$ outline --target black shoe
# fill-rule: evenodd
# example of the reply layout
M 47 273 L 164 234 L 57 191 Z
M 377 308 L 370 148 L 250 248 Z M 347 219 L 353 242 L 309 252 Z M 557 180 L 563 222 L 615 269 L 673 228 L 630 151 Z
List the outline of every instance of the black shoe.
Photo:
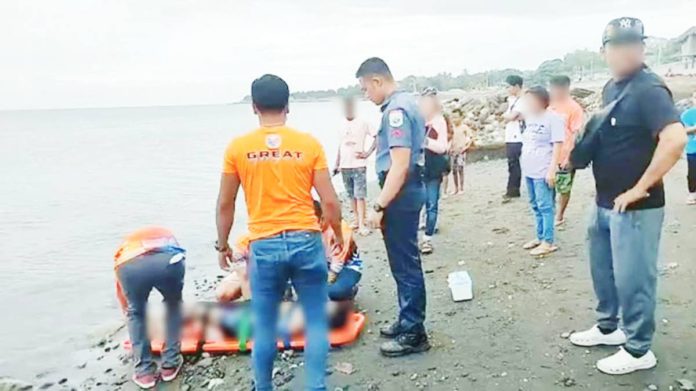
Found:
M 503 196 L 504 199 L 519 198 L 521 197 L 521 195 L 519 191 L 507 191 Z
M 394 322 L 388 326 L 382 327 L 380 330 L 380 335 L 387 338 L 396 338 L 401 332 L 400 325 L 399 321 Z
M 383 343 L 380 347 L 381 354 L 387 357 L 398 357 L 416 353 L 419 353 L 427 351 L 431 348 L 426 334 L 402 333 L 393 340 Z

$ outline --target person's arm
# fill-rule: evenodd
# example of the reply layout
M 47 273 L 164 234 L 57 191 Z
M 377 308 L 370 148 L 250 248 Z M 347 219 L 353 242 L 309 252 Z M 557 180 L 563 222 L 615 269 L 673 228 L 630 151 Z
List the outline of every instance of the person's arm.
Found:
M 228 243 L 228 239 L 234 222 L 235 206 L 237 196 L 240 184 L 240 180 L 237 174 L 233 174 L 223 173 L 221 176 L 219 193 L 217 203 L 216 223 L 217 227 L 217 244 L 220 249 L 219 266 L 223 269 L 228 269 L 228 262 L 232 261 L 232 252 Z
M 314 148 L 317 152 L 314 163 L 314 167 L 313 186 L 319 196 L 322 208 L 323 217 L 328 223 L 337 237 L 336 244 L 339 248 L 343 248 L 341 205 L 332 183 L 328 170 L 325 154 L 323 148 L 319 142 L 315 140 Z
M 565 120 L 558 115 L 552 114 L 549 122 L 551 134 L 551 141 L 553 145 L 552 157 L 546 180 L 548 185 L 553 188 L 555 185 L 556 173 L 557 173 L 563 146 L 563 143 L 565 139 Z
M 367 128 L 367 133 L 372 139 L 371 145 L 370 146 L 367 151 L 363 152 L 359 152 L 357 153 L 357 157 L 361 159 L 366 159 L 376 150 L 377 144 L 377 139 L 376 137 L 377 135 L 373 127 L 368 123 L 364 124 Z
M 679 116 L 673 103 L 671 95 L 665 87 L 655 86 L 640 94 L 641 118 L 651 132 L 659 140 L 650 164 L 640 179 L 633 188 L 618 196 L 614 201 L 614 211 L 623 213 L 629 205 L 649 196 L 648 190 L 658 183 L 680 159 L 687 141 L 686 130 L 679 120 Z
M 335 164 L 332 173 L 334 175 L 338 174 L 338 173 L 340 169 L 340 163 L 341 151 L 341 147 L 339 146 L 337 153 Z
M 696 126 L 694 126 L 686 128 L 686 133 L 689 134 L 696 134 Z
M 404 184 L 407 178 L 410 163 L 411 149 L 403 147 L 390 148 L 391 167 L 386 177 L 382 190 L 377 198 L 377 202 L 382 208 L 386 208 L 397 196 Z

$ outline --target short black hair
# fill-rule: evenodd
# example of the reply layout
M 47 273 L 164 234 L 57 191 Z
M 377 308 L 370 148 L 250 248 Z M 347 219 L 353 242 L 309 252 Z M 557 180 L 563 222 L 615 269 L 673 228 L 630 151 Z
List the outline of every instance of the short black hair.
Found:
M 542 102 L 544 107 L 548 108 L 550 101 L 550 97 L 549 93 L 546 88 L 540 85 L 536 85 L 528 89 L 525 93 L 532 95 L 538 99 Z
M 388 66 L 385 61 L 380 58 L 376 57 L 372 57 L 367 59 L 361 64 L 356 72 L 355 78 L 359 78 L 371 75 L 377 75 L 385 77 L 391 80 L 393 79 L 392 74 Z
M 505 80 L 506 83 L 511 86 L 517 86 L 522 87 L 523 85 L 523 79 L 521 76 L 517 75 L 508 75 Z
M 550 86 L 565 87 L 569 87 L 571 83 L 571 81 L 569 77 L 565 75 L 556 75 L 558 76 L 553 76 L 549 81 Z
M 286 82 L 281 78 L 275 75 L 270 74 L 266 74 L 252 82 L 251 89 L 252 102 L 259 111 L 282 111 L 288 106 L 289 98 L 289 88 Z

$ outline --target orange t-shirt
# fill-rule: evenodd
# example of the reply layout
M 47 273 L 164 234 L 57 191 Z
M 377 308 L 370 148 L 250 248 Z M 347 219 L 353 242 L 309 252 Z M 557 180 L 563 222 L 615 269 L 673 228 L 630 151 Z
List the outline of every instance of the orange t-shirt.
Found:
M 320 143 L 312 135 L 284 126 L 277 127 L 262 127 L 232 141 L 226 149 L 222 171 L 226 174 L 237 175 L 244 191 L 249 218 L 248 226 L 251 241 L 272 236 L 284 231 L 299 230 L 320 231 L 320 227 L 314 211 L 312 191 L 315 171 L 328 169 L 325 153 Z
M 562 147 L 559 163 L 566 164 L 574 147 L 577 134 L 583 125 L 584 117 L 584 112 L 581 106 L 572 98 L 569 98 L 563 101 L 551 102 L 549 107 L 550 109 L 563 117 L 565 121 L 565 138 Z

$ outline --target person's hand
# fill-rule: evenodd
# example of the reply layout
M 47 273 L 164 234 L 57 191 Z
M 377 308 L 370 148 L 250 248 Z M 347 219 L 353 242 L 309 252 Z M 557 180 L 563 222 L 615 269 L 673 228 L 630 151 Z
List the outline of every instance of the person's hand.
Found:
M 337 278 L 337 274 L 334 272 L 333 271 L 329 271 L 328 276 L 328 283 L 331 284 L 335 282 Z
M 382 212 L 371 211 L 368 216 L 367 219 L 367 224 L 369 228 L 376 229 L 381 229 L 383 221 L 384 214 L 383 210 Z
M 337 235 L 334 239 L 331 250 L 332 255 L 337 255 L 342 253 L 345 244 L 344 241 L 343 237 L 339 235 Z
M 628 206 L 636 202 L 649 197 L 649 193 L 646 192 L 646 191 L 634 188 L 631 189 L 619 195 L 614 201 L 614 212 L 621 213 L 625 212 Z
M 555 188 L 556 177 L 557 169 L 555 168 L 551 168 L 548 172 L 546 178 L 546 182 L 551 189 Z
M 222 270 L 227 271 L 230 269 L 230 264 L 233 260 L 233 252 L 232 250 L 228 245 L 227 248 L 223 250 L 218 252 L 218 260 L 219 266 Z
M 365 152 L 361 151 L 355 153 L 355 157 L 358 159 L 366 159 L 370 156 Z

